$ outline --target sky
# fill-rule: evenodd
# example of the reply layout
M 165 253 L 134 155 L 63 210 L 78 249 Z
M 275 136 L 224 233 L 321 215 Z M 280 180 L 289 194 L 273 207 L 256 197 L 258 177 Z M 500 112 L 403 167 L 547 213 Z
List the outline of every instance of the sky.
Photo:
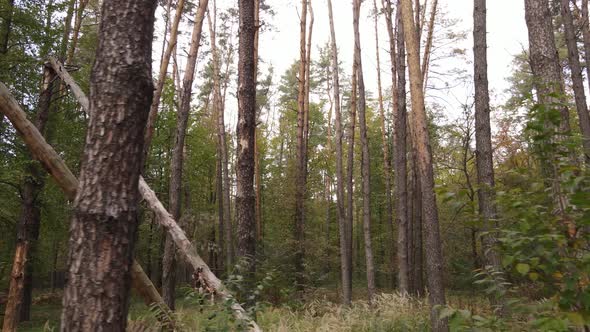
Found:
M 505 80 L 511 73 L 511 64 L 513 56 L 528 48 L 528 41 L 524 15 L 524 1 L 516 0 L 487 0 L 488 13 L 488 56 L 490 89 L 496 94 L 500 94 L 508 87 Z M 262 34 L 260 38 L 260 56 L 275 68 L 275 82 L 279 81 L 282 74 L 299 56 L 299 22 L 300 0 L 266 0 L 276 14 L 272 19 L 273 30 Z M 360 29 L 363 72 L 367 89 L 375 93 L 377 89 L 377 66 L 375 52 L 374 24 L 372 15 L 373 1 L 365 0 L 361 8 Z M 337 44 L 339 49 L 339 60 L 343 62 L 343 68 L 350 74 L 353 51 L 352 9 L 351 0 L 333 0 Z M 472 28 L 473 0 L 439 0 L 439 7 L 451 18 L 459 19 L 455 29 L 467 31 L 467 39 L 460 45 L 455 45 L 466 49 L 468 61 L 462 61 L 453 65 L 464 68 L 472 72 Z M 319 55 L 318 47 L 328 43 L 330 34 L 328 17 L 327 0 L 313 0 L 314 18 L 312 58 Z M 386 52 L 389 42 L 384 17 L 379 18 L 379 36 L 382 79 L 385 88 L 391 84 L 391 76 L 389 68 L 389 56 Z M 465 87 L 446 92 L 450 110 L 457 108 L 457 103 L 465 101 L 466 96 L 470 94 L 471 87 Z M 447 63 L 450 67 L 453 60 L 449 59 Z M 379 8 L 381 0 L 376 0 Z M 446 63 L 440 63 L 441 67 Z

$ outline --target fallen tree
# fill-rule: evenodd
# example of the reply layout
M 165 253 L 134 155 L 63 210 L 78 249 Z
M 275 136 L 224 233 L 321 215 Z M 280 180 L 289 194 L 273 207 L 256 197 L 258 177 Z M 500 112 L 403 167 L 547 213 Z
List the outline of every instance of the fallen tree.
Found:
M 157 222 L 168 231 L 173 239 L 181 256 L 193 269 L 193 278 L 201 283 L 201 289 L 205 290 L 218 299 L 229 303 L 236 318 L 247 323 L 249 331 L 261 331 L 257 324 L 249 317 L 244 309 L 212 271 L 200 256 L 186 235 L 160 201 L 144 179 L 140 176 L 139 183 L 139 190 L 148 207 L 155 213 Z M 44 139 L 29 120 L 4 85 L 0 81 L 0 110 L 13 124 L 33 154 L 43 165 L 70 199 L 74 198 L 78 185 L 78 181 L 55 151 Z M 151 287 L 145 284 L 145 280 L 150 281 L 139 265 L 135 261 L 134 271 L 139 274 L 143 274 L 142 278 L 134 277 L 134 286 L 137 281 L 142 289 L 138 291 L 144 296 L 152 296 L 152 292 L 142 293 L 152 288 L 158 294 L 158 299 L 151 299 L 153 303 L 163 304 L 162 299 L 150 282 Z M 56 70 L 57 75 L 67 82 L 68 86 L 78 91 L 74 96 L 84 108 L 88 100 L 82 91 L 71 77 L 66 70 Z M 56 59 L 50 58 L 50 64 L 63 68 Z

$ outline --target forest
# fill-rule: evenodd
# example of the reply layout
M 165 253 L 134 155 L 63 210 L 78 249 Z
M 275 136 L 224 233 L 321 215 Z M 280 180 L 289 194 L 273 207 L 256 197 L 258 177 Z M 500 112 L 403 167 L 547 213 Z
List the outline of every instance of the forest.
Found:
M 541 0 L 503 1 L 504 19 L 488 9 L 493 1 L 479 0 L 0 0 L 0 234 L 0 320 L 3 332 L 32 331 L 590 331 L 590 116 L 588 104 L 590 89 L 590 20 L 588 0 Z M 487 42 L 499 25 L 518 34 L 520 25 L 526 38 L 518 53 L 503 53 L 510 63 L 498 91 L 497 44 Z M 522 10 L 521 25 L 506 19 L 512 11 Z M 470 17 L 461 17 L 449 6 L 469 8 Z

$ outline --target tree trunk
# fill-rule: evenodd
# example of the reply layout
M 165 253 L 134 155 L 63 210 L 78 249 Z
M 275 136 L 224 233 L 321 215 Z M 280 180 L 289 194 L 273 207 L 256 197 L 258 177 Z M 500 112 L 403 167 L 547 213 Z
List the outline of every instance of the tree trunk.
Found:
M 583 139 L 584 159 L 587 164 L 590 164 L 590 117 L 588 110 L 584 88 L 582 70 L 580 63 L 579 56 L 576 33 L 570 6 L 570 0 L 561 0 L 561 14 L 563 21 L 568 52 L 568 56 L 576 106 L 581 134 Z
M 348 142 L 347 167 L 346 184 L 347 189 L 346 234 L 347 257 L 349 261 L 350 270 L 348 272 L 348 278 L 352 283 L 353 259 L 353 235 L 354 209 L 354 186 L 353 182 L 354 172 L 354 151 L 355 139 L 356 121 L 357 99 L 357 72 L 356 68 L 357 62 L 353 60 L 351 83 L 351 91 L 349 115 Z
M 256 219 L 256 225 L 257 243 L 262 244 L 263 236 L 262 204 L 262 181 L 261 166 L 260 143 L 259 139 L 260 131 L 256 127 L 255 138 L 255 167 L 256 199 L 256 209 L 255 213 Z M 258 56 L 260 28 L 260 0 L 254 0 L 254 10 L 256 30 L 254 44 L 254 50 L 255 68 L 254 72 L 256 85 L 258 84 Z M 261 114 L 257 114 L 257 122 L 258 120 L 258 116 Z
M 181 100 L 177 115 L 177 121 L 171 164 L 171 175 L 169 193 L 169 206 L 173 219 L 180 220 L 181 213 L 182 189 L 183 154 L 184 144 L 190 109 L 190 105 L 192 94 L 192 88 L 197 58 L 200 45 L 202 28 L 204 17 L 207 10 L 208 0 L 200 0 L 198 8 L 195 15 L 195 21 L 193 27 L 189 52 L 184 74 Z M 173 239 L 168 234 L 166 241 L 163 262 L 163 281 L 162 294 L 165 301 L 172 310 L 174 310 L 176 279 L 175 247 Z
M 474 0 L 474 60 L 475 114 L 476 158 L 476 163 L 478 182 L 478 198 L 479 212 L 483 220 L 483 230 L 486 234 L 483 238 L 485 262 L 495 270 L 501 270 L 501 262 L 494 248 L 495 240 L 493 233 L 490 233 L 495 226 L 497 215 L 494 199 L 495 195 L 494 190 L 495 186 L 491 137 L 490 114 L 487 66 L 487 33 L 486 0 Z
M 236 170 L 237 181 L 236 196 L 236 217 L 238 232 L 238 257 L 249 259 L 246 271 L 248 278 L 252 278 L 256 266 L 254 261 L 256 250 L 254 171 L 254 153 L 256 118 L 256 60 L 254 56 L 256 27 L 255 16 L 255 7 L 253 1 L 239 0 L 239 7 L 240 20 L 239 35 L 238 89 L 237 159 Z
M 558 108 L 561 118 L 555 137 L 551 138 L 559 144 L 563 139 L 563 135 L 571 132 L 569 112 L 564 99 L 565 95 L 564 85 L 555 40 L 551 14 L 549 8 L 548 0 L 525 0 L 525 15 L 529 38 L 529 56 L 538 98 L 538 103 L 547 107 Z M 551 179 L 547 185 L 551 187 L 554 204 L 554 209 L 557 215 L 564 217 L 567 199 L 562 192 L 561 187 L 557 162 L 553 160 L 556 156 L 552 151 L 547 159 L 542 162 L 544 176 Z M 553 127 L 552 123 L 547 123 L 548 129 Z
M 422 59 L 422 72 L 424 92 L 427 89 L 428 75 L 431 54 L 433 43 L 433 39 L 434 29 L 436 17 L 438 6 L 438 0 L 434 0 L 432 5 L 431 14 L 428 25 L 428 33 Z M 424 14 L 426 11 L 424 7 Z M 421 31 L 423 26 L 421 25 Z
M 60 46 L 59 58 L 63 61 L 65 59 L 68 48 L 71 29 L 71 26 L 76 0 L 69 0 L 66 15 L 64 22 L 64 32 L 62 38 Z M 9 1 L 15 1 L 11 0 Z
M 147 158 L 149 151 L 151 142 L 154 132 L 160 101 L 166 78 L 169 63 L 172 53 L 176 48 L 178 31 L 178 27 L 182 17 L 185 3 L 185 0 L 178 0 L 175 16 L 170 31 L 170 37 L 166 51 L 160 64 L 159 74 L 155 89 L 154 94 L 150 107 L 150 111 L 145 133 L 144 158 Z
M 434 179 L 432 158 L 423 90 L 423 83 L 420 65 L 419 48 L 417 34 L 413 27 L 415 26 L 412 11 L 411 0 L 401 0 L 401 14 L 403 23 L 405 42 L 407 46 L 411 96 L 412 100 L 412 128 L 418 161 L 418 166 L 421 184 L 423 218 L 426 234 L 427 277 L 429 293 L 429 300 L 431 307 L 431 319 L 433 331 L 448 331 L 447 321 L 439 319 L 439 306 L 445 306 L 445 297 L 443 277 L 443 260 L 439 226 L 438 213 L 434 188 Z
M 353 1 L 353 21 L 355 48 L 354 61 L 358 64 L 356 65 L 358 86 L 358 113 L 360 129 L 361 147 L 362 154 L 361 163 L 363 203 L 363 227 L 365 251 L 368 294 L 369 303 L 372 303 L 375 292 L 375 278 L 373 254 L 372 250 L 370 200 L 370 163 L 369 146 L 366 119 L 366 99 L 362 65 L 359 26 L 359 22 L 360 8 L 361 4 L 360 0 Z
M 38 197 L 44 185 L 45 175 L 39 163 L 31 163 L 27 168 L 27 174 L 22 191 L 22 210 L 17 229 L 17 240 L 16 247 L 3 323 L 3 331 L 16 331 L 17 323 L 21 321 L 28 321 L 30 317 L 32 279 L 32 269 L 31 258 L 35 252 L 34 247 L 39 235 L 40 217 L 40 209 Z M 44 80 L 40 96 L 35 127 L 43 134 L 48 118 L 55 74 L 49 67 L 44 66 Z
M 221 201 L 223 211 L 223 215 L 219 215 L 224 228 L 223 233 L 224 237 L 223 241 L 225 245 L 224 252 L 225 261 L 224 264 L 228 272 L 232 269 L 234 264 L 233 260 L 234 256 L 233 247 L 233 233 L 231 220 L 230 201 L 230 186 L 228 160 L 227 137 L 225 130 L 224 109 L 223 97 L 221 93 L 221 77 L 220 68 L 221 62 L 216 43 L 216 7 L 214 3 L 213 21 L 209 18 L 210 33 L 212 49 L 213 63 L 213 101 L 214 111 L 217 116 L 217 132 L 221 165 L 221 174 L 222 194 L 219 198 Z
M 352 287 L 351 273 L 352 269 L 348 238 L 348 233 L 347 220 L 345 208 L 343 153 L 343 148 L 342 144 L 343 136 L 342 120 L 340 100 L 339 66 L 338 57 L 338 51 L 336 43 L 336 38 L 333 15 L 332 1 L 328 0 L 329 17 L 331 38 L 331 53 L 334 107 L 335 117 L 335 131 L 336 159 L 337 203 L 338 218 L 340 245 L 341 276 L 342 288 L 342 300 L 344 305 L 350 305 L 351 301 Z
M 296 180 L 295 207 L 295 239 L 296 243 L 295 258 L 295 265 L 296 281 L 298 290 L 302 290 L 304 281 L 303 279 L 304 269 L 304 235 L 305 213 L 304 209 L 305 195 L 305 172 L 306 168 L 305 161 L 306 149 L 305 138 L 305 93 L 306 63 L 307 59 L 306 46 L 307 8 L 307 0 L 301 0 L 300 42 L 300 58 L 298 80 L 298 103 L 297 126 Z
M 590 65 L 588 65 L 590 60 L 590 23 L 589 19 L 590 17 L 588 7 L 588 0 L 582 0 L 581 11 L 582 15 L 582 19 L 581 28 L 583 36 L 584 52 L 584 58 L 586 65 L 586 70 L 588 82 L 588 86 L 590 87 Z
M 8 50 L 8 45 L 11 31 L 12 27 L 12 22 L 14 10 L 14 0 L 7 0 L 5 16 L 1 18 L 4 20 L 0 26 L 0 54 L 6 54 Z
M 82 164 L 80 185 L 76 197 L 70 234 L 68 282 L 64 291 L 62 322 L 62 330 L 101 330 L 122 331 L 126 330 L 133 248 L 137 234 L 137 212 L 140 195 L 138 185 L 143 158 L 143 134 L 153 91 L 151 75 L 151 58 L 154 16 L 157 1 L 145 0 L 114 1 L 104 0 L 102 9 L 97 54 L 91 77 L 90 120 Z
M 70 45 L 68 51 L 67 57 L 65 63 L 67 65 L 71 64 L 74 56 L 75 51 L 77 47 L 79 36 L 81 26 L 83 17 L 83 13 L 87 4 L 89 0 L 80 0 L 78 6 L 78 11 L 77 9 L 75 20 L 71 44 Z

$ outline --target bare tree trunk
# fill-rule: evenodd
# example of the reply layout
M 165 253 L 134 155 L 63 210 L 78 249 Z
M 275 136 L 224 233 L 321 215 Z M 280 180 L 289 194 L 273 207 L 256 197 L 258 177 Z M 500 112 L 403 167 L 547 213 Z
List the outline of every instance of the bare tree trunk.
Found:
M 413 201 L 412 206 L 413 207 L 410 211 L 411 215 L 411 221 L 408 225 L 408 265 L 410 266 L 409 273 L 409 292 L 418 296 L 422 296 L 424 292 L 423 269 L 423 252 L 422 229 L 422 206 L 421 183 L 417 170 L 417 157 L 416 150 L 412 148 L 412 167 L 413 171 L 411 176 L 412 178 L 411 185 L 412 187 L 410 199 Z M 413 146 L 413 142 L 410 140 L 410 146 Z
M 357 62 L 353 60 L 351 83 L 351 91 L 349 115 L 348 142 L 347 167 L 346 182 L 347 191 L 346 232 L 347 257 L 349 261 L 350 270 L 348 272 L 348 278 L 352 283 L 353 253 L 353 235 L 354 209 L 354 186 L 353 182 L 354 172 L 354 151 L 355 139 L 356 121 L 357 99 L 357 72 L 356 68 Z
M 590 22 L 589 18 L 590 18 L 588 7 L 588 0 L 582 0 L 581 9 L 582 17 L 581 28 L 583 36 L 584 52 L 584 61 L 588 64 L 590 60 Z M 586 70 L 588 82 L 590 88 L 590 66 L 586 65 Z
M 172 53 L 176 48 L 178 31 L 178 27 L 182 17 L 185 3 L 185 0 L 178 0 L 175 16 L 170 31 L 170 39 L 165 53 L 160 64 L 159 74 L 154 93 L 154 97 L 150 106 L 150 111 L 145 133 L 144 156 L 148 155 L 155 127 L 160 101 L 166 78 L 169 63 Z
M 304 270 L 304 236 L 305 214 L 304 208 L 305 196 L 305 182 L 306 171 L 305 158 L 306 154 L 305 133 L 305 95 L 306 64 L 307 60 L 306 45 L 307 9 L 307 0 L 302 0 L 301 3 L 302 8 L 300 16 L 301 17 L 300 26 L 300 57 L 299 72 L 298 76 L 299 82 L 297 126 L 297 154 L 295 206 L 295 238 L 297 245 L 295 252 L 295 268 L 297 288 L 302 291 L 304 280 L 303 281 Z
M 370 163 L 369 146 L 366 119 L 366 99 L 362 65 L 359 26 L 359 22 L 360 8 L 361 4 L 360 0 L 353 1 L 353 21 L 355 45 L 355 55 L 354 57 L 356 64 L 359 97 L 358 98 L 358 113 L 360 128 L 361 148 L 362 154 L 361 163 L 363 202 L 363 227 L 365 251 L 368 294 L 369 303 L 372 303 L 375 292 L 375 281 L 374 262 L 372 250 L 370 200 Z
M 62 331 L 83 330 L 99 330 L 122 331 L 126 330 L 133 248 L 137 234 L 137 212 L 140 195 L 138 185 L 143 158 L 143 137 L 149 104 L 153 95 L 153 85 L 151 75 L 151 58 L 154 16 L 157 1 L 145 0 L 113 1 L 106 0 L 103 3 L 96 60 L 92 72 L 90 102 L 90 121 L 82 164 L 81 179 L 74 206 L 68 261 L 68 281 L 64 293 L 62 320 Z
M 376 0 L 373 0 L 373 5 L 375 14 L 374 21 L 375 40 L 376 48 L 377 73 L 378 93 L 378 101 L 381 124 L 381 132 L 383 155 L 383 167 L 385 187 L 385 200 L 386 204 L 385 209 L 386 223 L 390 229 L 390 242 L 393 246 L 394 240 L 393 213 L 393 205 L 391 193 L 391 159 L 389 153 L 389 144 L 387 134 L 385 112 L 383 102 L 381 75 L 380 50 L 379 45 L 378 22 L 378 9 Z M 392 272 L 393 273 L 395 257 L 392 249 L 390 260 Z
M 490 233 L 495 226 L 497 215 L 494 199 L 495 195 L 494 188 L 495 186 L 491 137 L 490 114 L 487 63 L 487 33 L 486 0 L 474 0 L 474 58 L 475 112 L 476 158 L 476 163 L 478 179 L 478 196 L 479 212 L 483 220 L 483 231 L 487 234 L 483 236 L 484 252 L 486 259 L 486 264 L 491 266 L 496 270 L 501 269 L 501 262 L 494 248 L 495 240 L 493 233 Z
M 184 73 L 183 82 L 182 95 L 179 109 L 177 113 L 177 123 L 172 154 L 171 167 L 171 175 L 169 193 L 169 206 L 173 219 L 180 220 L 181 212 L 181 205 L 183 162 L 183 154 L 184 144 L 190 109 L 190 103 L 192 95 L 192 87 L 194 79 L 194 75 L 202 33 L 202 27 L 205 14 L 207 10 L 208 0 L 200 0 L 198 8 L 196 12 L 191 39 L 190 48 Z M 165 301 L 172 310 L 174 310 L 176 279 L 175 247 L 173 239 L 168 235 L 166 241 L 163 262 L 163 281 L 162 294 Z
M 255 20 L 255 7 L 253 1 L 239 0 L 239 7 L 240 20 L 239 39 L 238 86 L 237 162 L 236 167 L 237 182 L 236 195 L 236 217 L 238 232 L 238 257 L 249 259 L 246 271 L 249 279 L 253 277 L 256 265 L 254 261 L 256 250 L 254 171 L 254 153 L 256 118 L 256 61 L 254 52 L 255 46 L 255 36 L 257 28 Z
M 212 49 L 213 63 L 213 105 L 215 114 L 217 114 L 217 132 L 221 165 L 221 178 L 222 190 L 220 198 L 223 212 L 220 216 L 223 226 L 223 234 L 225 238 L 223 240 L 225 248 L 223 246 L 225 260 L 224 264 L 229 273 L 234 264 L 233 260 L 234 256 L 233 247 L 233 233 L 231 220 L 230 201 L 230 186 L 228 160 L 227 137 L 225 130 L 224 109 L 223 97 L 221 93 L 221 79 L 220 68 L 221 62 L 216 42 L 216 4 L 214 1 L 213 20 L 211 20 L 211 15 L 208 16 Z
M 74 56 L 75 51 L 77 47 L 79 35 L 83 17 L 83 13 L 87 4 L 89 0 L 79 0 L 78 7 L 76 14 L 71 44 L 70 45 L 68 51 L 67 57 L 65 63 L 66 65 L 71 64 Z
M 0 54 L 6 54 L 8 50 L 9 39 L 12 27 L 12 22 L 14 10 L 14 0 L 7 0 L 5 16 L 2 17 L 3 20 L 0 26 Z
M 40 217 L 41 212 L 38 200 L 39 194 L 43 188 L 46 174 L 38 163 L 31 163 L 27 168 L 27 176 L 22 191 L 22 212 L 17 228 L 17 241 L 8 294 L 3 323 L 3 331 L 16 331 L 17 323 L 21 321 L 28 321 L 30 317 L 32 278 L 32 268 L 30 258 L 34 253 L 34 247 L 39 235 Z M 43 83 L 40 97 L 35 127 L 43 134 L 48 118 L 50 107 L 53 82 L 56 76 L 52 69 L 45 65 Z
M 584 159 L 588 165 L 590 162 L 590 117 L 588 110 L 584 88 L 582 69 L 580 64 L 576 33 L 570 6 L 570 0 L 561 0 L 561 14 L 563 21 L 567 46 L 568 52 L 568 57 L 573 85 L 574 94 L 579 123 L 580 129 L 583 139 L 583 145 L 585 158 Z
M 434 28 L 438 6 L 438 0 L 434 0 L 431 11 L 431 15 L 429 20 L 428 29 L 428 33 L 422 59 L 422 72 L 424 91 L 426 91 L 428 79 L 428 71 L 430 63 L 430 58 L 433 44 L 433 40 Z
M 412 101 L 412 128 L 418 161 L 418 166 L 421 184 L 422 204 L 422 210 L 426 236 L 427 260 L 426 264 L 427 268 L 429 299 L 431 307 L 431 318 L 433 331 L 448 331 L 447 321 L 439 319 L 439 306 L 445 306 L 445 297 L 443 275 L 443 259 L 438 216 L 438 211 L 434 189 L 434 179 L 432 157 L 427 122 L 423 89 L 423 83 L 420 65 L 419 45 L 416 30 L 408 28 L 415 26 L 412 10 L 411 0 L 401 0 L 401 13 L 404 30 L 405 41 L 408 53 L 408 64 L 410 75 L 410 86 Z
M 563 135 L 571 131 L 569 111 L 564 102 L 565 90 L 555 42 L 552 18 L 549 8 L 548 0 L 525 0 L 525 15 L 529 38 L 529 56 L 538 97 L 539 104 L 549 107 L 556 107 L 560 110 L 561 119 L 556 137 L 551 138 L 559 143 Z M 561 187 L 557 162 L 553 160 L 556 156 L 552 152 L 548 159 L 542 162 L 543 171 L 546 177 L 551 177 L 550 182 L 546 185 L 551 186 L 555 213 L 565 218 L 565 208 L 568 200 L 562 192 Z M 548 128 L 554 127 L 551 123 L 547 123 Z
M 328 0 L 329 18 L 330 23 L 332 63 L 333 96 L 334 102 L 335 121 L 336 165 L 337 195 L 337 205 L 340 243 L 341 276 L 342 284 L 342 300 L 345 305 L 350 305 L 351 301 L 352 287 L 351 273 L 352 269 L 350 252 L 349 248 L 347 220 L 345 208 L 343 156 L 343 148 L 342 144 L 343 136 L 342 120 L 340 100 L 339 66 L 333 15 L 332 1 Z
M 255 213 L 256 217 L 256 224 L 257 242 L 262 245 L 263 235 L 262 206 L 262 186 L 261 163 L 260 149 L 259 144 L 260 144 L 259 139 L 260 131 L 256 127 L 255 140 L 255 167 L 256 199 L 256 209 Z M 254 72 L 256 85 L 258 84 L 258 54 L 260 27 L 260 0 L 254 0 L 254 10 L 256 30 L 254 44 L 254 50 L 255 68 Z M 258 116 L 261 114 L 257 114 L 257 122 L 258 120 Z
M 71 29 L 72 19 L 73 17 L 75 4 L 77 0 L 69 0 L 66 15 L 64 22 L 64 31 L 61 42 L 59 56 L 62 62 L 65 59 L 68 48 Z M 12 4 L 15 0 L 10 0 Z

